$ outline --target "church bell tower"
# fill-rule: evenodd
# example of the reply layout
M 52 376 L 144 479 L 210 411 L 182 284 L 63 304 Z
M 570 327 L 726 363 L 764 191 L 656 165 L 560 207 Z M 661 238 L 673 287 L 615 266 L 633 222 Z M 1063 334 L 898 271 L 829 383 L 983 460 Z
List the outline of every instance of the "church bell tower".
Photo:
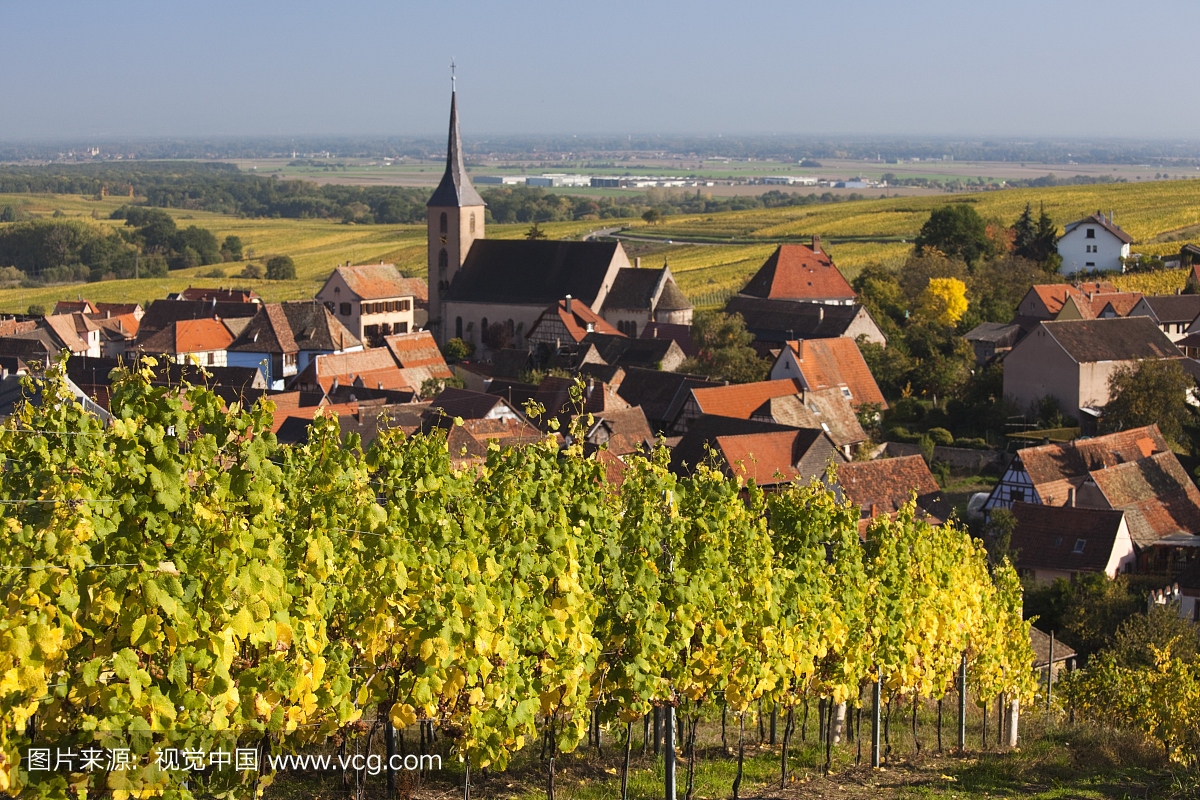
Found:
M 484 219 L 485 203 L 470 181 L 464 166 L 456 106 L 456 93 L 452 78 L 452 88 L 446 169 L 440 183 L 427 204 L 429 326 L 440 345 L 456 335 L 453 319 L 447 321 L 445 307 L 447 292 L 457 272 L 461 267 L 474 240 L 484 237 Z

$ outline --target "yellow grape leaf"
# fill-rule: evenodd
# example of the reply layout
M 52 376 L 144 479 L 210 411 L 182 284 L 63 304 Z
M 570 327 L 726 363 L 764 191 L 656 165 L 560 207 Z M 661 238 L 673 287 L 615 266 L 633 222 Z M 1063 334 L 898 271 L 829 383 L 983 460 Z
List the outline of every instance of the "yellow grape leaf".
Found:
M 402 703 L 395 703 L 391 708 L 389 712 L 389 718 L 394 728 L 401 730 L 416 723 L 417 718 L 415 709 L 410 705 Z

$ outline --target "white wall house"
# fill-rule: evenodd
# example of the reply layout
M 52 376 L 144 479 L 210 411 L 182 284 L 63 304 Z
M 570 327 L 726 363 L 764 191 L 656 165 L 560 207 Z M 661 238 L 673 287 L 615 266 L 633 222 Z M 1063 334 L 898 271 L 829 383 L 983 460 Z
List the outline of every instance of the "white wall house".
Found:
M 1066 225 L 1064 235 L 1058 240 L 1057 250 L 1062 259 L 1060 272 L 1065 275 L 1073 275 L 1083 272 L 1103 271 L 1108 272 L 1121 272 L 1125 269 L 1122 259 L 1129 258 L 1132 238 L 1113 223 L 1111 218 L 1097 211 L 1097 214 Z

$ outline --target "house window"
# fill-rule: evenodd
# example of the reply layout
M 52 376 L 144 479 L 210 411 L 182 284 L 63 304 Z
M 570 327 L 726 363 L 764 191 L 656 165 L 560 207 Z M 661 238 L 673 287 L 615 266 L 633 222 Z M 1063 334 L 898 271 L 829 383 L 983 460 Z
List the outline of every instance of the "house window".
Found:
M 444 234 L 448 232 L 448 216 L 446 212 L 442 212 L 440 216 L 439 232 Z
M 408 332 L 408 325 L 407 321 L 403 322 L 399 322 L 395 324 L 393 329 L 395 333 L 399 334 L 403 334 Z
M 1087 228 L 1086 231 L 1086 238 L 1091 239 L 1095 238 L 1095 228 Z
M 1085 266 L 1088 267 L 1095 267 L 1095 262 L 1086 262 Z
M 1057 536 L 1054 540 L 1054 547 L 1058 547 L 1062 545 L 1062 538 L 1061 536 Z
M 469 216 L 469 232 L 473 235 L 476 230 L 476 222 L 474 213 L 472 212 Z
M 1010 487 L 1009 492 L 1009 498 L 1011 502 L 1025 502 L 1025 490 L 1020 487 Z
M 1087 539 L 1077 539 L 1073 549 L 1073 554 L 1083 554 L 1086 544 Z
M 215 353 L 210 351 L 207 355 L 207 364 L 211 366 L 215 365 L 216 362 Z
M 397 302 L 397 311 L 409 311 L 411 307 L 411 301 L 407 300 L 403 300 Z
M 352 312 L 351 311 L 351 304 L 347 302 L 340 303 L 339 313 L 343 316 L 350 316 Z
M 843 396 L 847 399 L 852 399 L 852 395 L 851 390 L 847 387 L 840 387 L 840 390 Z
M 335 304 L 331 301 L 326 301 L 324 304 L 329 313 L 334 313 L 335 309 Z
M 290 367 L 296 366 L 297 362 L 298 355 L 294 353 L 285 353 L 283 359 L 285 368 Z
M 363 327 L 364 335 L 369 337 L 373 337 L 379 335 L 379 325 L 368 325 Z

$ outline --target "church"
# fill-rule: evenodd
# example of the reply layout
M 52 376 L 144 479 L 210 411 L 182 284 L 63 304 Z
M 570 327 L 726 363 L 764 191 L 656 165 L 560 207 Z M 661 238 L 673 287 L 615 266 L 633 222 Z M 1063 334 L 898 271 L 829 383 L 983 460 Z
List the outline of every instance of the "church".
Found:
M 692 307 L 675 284 L 667 266 L 647 270 L 631 264 L 620 242 L 486 239 L 485 202 L 470 181 L 464 163 L 455 94 L 452 90 L 446 170 L 427 205 L 429 313 L 428 327 L 440 344 L 456 337 L 475 344 L 482 354 L 505 347 L 525 348 L 530 329 L 543 312 L 566 298 L 584 304 L 625 336 L 635 337 L 651 322 L 691 325 Z

